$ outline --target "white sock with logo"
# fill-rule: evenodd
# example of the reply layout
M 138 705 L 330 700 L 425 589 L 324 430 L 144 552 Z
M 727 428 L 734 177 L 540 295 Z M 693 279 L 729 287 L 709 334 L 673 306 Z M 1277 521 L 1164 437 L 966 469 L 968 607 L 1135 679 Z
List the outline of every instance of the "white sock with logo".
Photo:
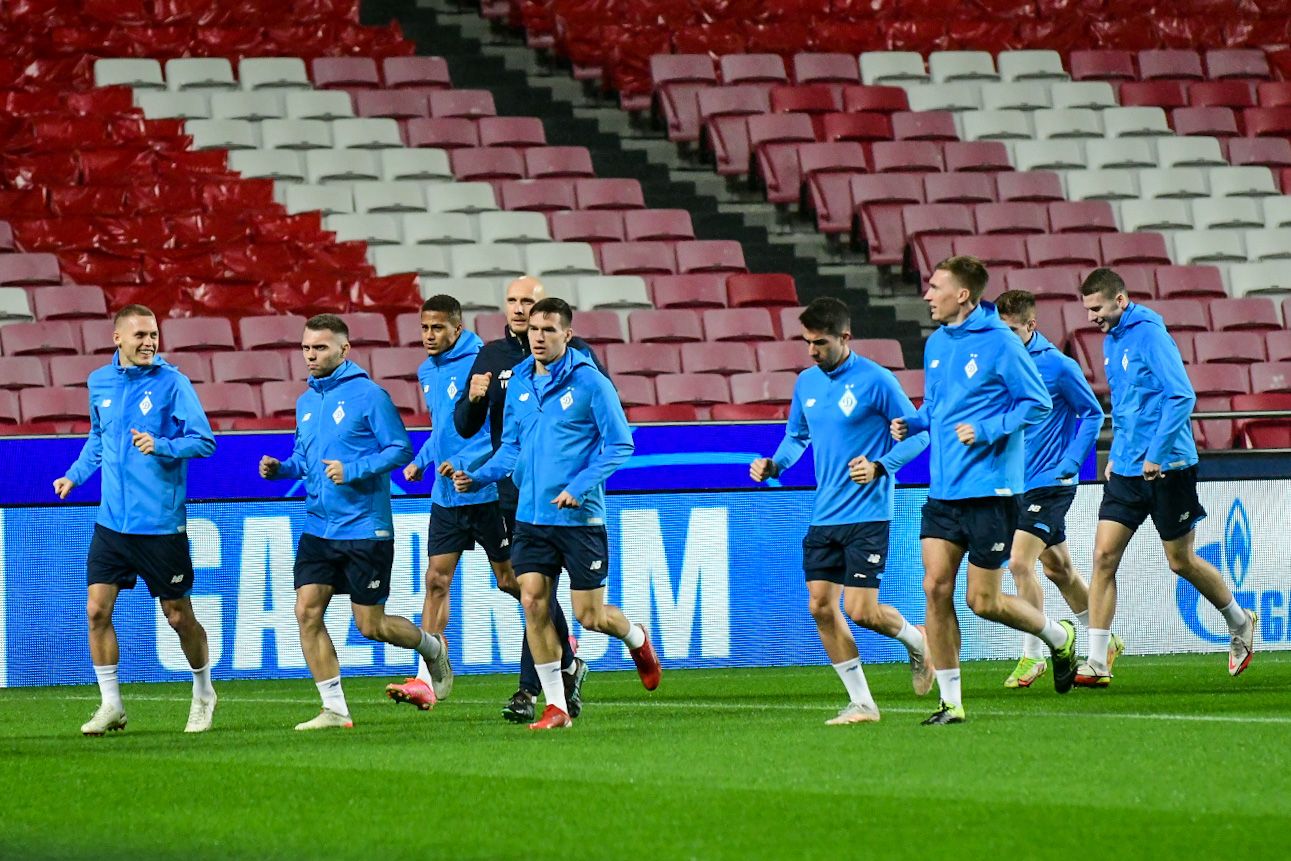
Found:
M 547 704 L 554 705 L 568 715 L 568 707 L 565 696 L 563 679 L 559 660 L 553 662 L 535 665 Z
M 925 650 L 925 645 L 924 638 L 918 629 L 908 623 L 908 621 L 902 618 L 902 629 L 897 633 L 895 638 L 905 646 L 909 652 L 922 655 Z
M 961 672 L 958 667 L 950 670 L 935 670 L 938 683 L 940 700 L 950 706 L 962 706 L 961 681 Z
M 93 667 L 100 691 L 103 704 L 112 705 L 119 709 L 124 709 L 119 689 L 118 672 L 118 665 L 94 665 Z
M 331 679 L 316 683 L 321 697 L 323 707 L 344 716 L 349 717 L 348 707 L 342 688 L 341 678 L 339 675 Z
M 1044 642 L 1034 635 L 1030 634 L 1023 634 L 1023 657 L 1035 660 L 1044 660 L 1046 656 Z
M 1219 609 L 1230 629 L 1230 633 L 1235 634 L 1242 630 L 1246 625 L 1248 621 L 1248 617 L 1245 609 L 1240 606 L 1235 597 L 1228 606 Z
M 1079 627 L 1087 630 L 1089 625 L 1089 612 L 1087 608 L 1086 610 L 1074 614 L 1074 615 Z
M 194 699 L 210 700 L 215 694 L 212 684 L 211 677 L 211 665 L 208 659 L 208 663 L 202 668 L 192 670 L 193 678 L 193 695 Z
M 1097 629 L 1089 628 L 1089 646 L 1088 663 L 1096 670 L 1106 673 L 1108 669 L 1106 664 L 1110 635 L 1110 629 Z
M 869 687 L 858 657 L 832 665 L 838 674 L 844 685 L 851 701 L 862 705 L 875 706 Z
M 635 649 L 639 648 L 645 643 L 646 635 L 643 627 L 629 621 L 629 630 L 621 639 L 627 645 L 629 649 Z
M 1045 620 L 1045 624 L 1042 630 L 1038 635 L 1050 648 L 1055 650 L 1060 648 L 1066 643 L 1068 634 L 1066 629 L 1056 621 L 1046 616 Z

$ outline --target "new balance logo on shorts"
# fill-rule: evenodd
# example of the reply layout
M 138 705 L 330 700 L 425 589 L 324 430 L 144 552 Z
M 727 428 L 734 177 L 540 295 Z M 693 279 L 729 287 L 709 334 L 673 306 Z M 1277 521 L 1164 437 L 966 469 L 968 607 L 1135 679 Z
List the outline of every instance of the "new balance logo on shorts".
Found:
M 992 552 L 1000 552 L 1004 551 L 1005 547 L 1004 542 L 998 542 L 993 544 L 991 548 Z
M 500 547 L 506 547 L 510 546 L 510 539 L 506 538 L 503 538 L 500 543 Z
M 1029 513 L 1039 513 L 1042 507 L 1037 504 L 1031 505 L 1027 509 Z
M 381 584 L 381 580 L 371 580 L 367 585 L 367 589 L 375 589 L 380 588 Z
M 176 584 L 181 583 L 183 579 L 183 575 L 176 575 L 171 577 L 170 584 Z
M 875 553 L 871 554 L 867 557 L 867 562 L 871 564 L 876 564 L 880 563 L 881 559 L 880 554 Z
M 601 570 L 602 566 L 602 560 L 594 560 L 589 566 L 589 570 L 596 571 Z
M 1190 516 L 1191 512 L 1186 510 L 1179 518 L 1179 522 L 1185 522 Z

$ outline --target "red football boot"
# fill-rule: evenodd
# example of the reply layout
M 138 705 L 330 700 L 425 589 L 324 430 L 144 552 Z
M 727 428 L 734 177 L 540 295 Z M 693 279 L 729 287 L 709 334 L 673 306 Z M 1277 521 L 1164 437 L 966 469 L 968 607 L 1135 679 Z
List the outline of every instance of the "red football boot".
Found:
M 640 626 L 645 639 L 641 646 L 635 649 L 630 649 L 630 653 L 644 687 L 648 690 L 652 691 L 656 689 L 660 683 L 662 672 L 659 661 L 644 626 Z
M 388 697 L 397 703 L 407 703 L 415 706 L 421 710 L 430 710 L 437 703 L 437 698 L 432 687 L 425 682 L 418 678 L 407 678 L 403 684 L 388 684 L 385 690 Z
M 568 714 L 554 705 L 548 704 L 539 720 L 528 725 L 529 730 L 546 730 L 566 728 L 572 727 L 572 720 Z

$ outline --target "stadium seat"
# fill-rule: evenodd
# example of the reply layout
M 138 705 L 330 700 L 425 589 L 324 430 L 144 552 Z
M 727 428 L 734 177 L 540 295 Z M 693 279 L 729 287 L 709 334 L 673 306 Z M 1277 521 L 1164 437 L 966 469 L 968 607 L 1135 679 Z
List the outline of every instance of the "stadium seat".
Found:
M 0 390 L 18 390 L 24 388 L 40 388 L 50 385 L 50 381 L 46 378 L 45 366 L 37 356 L 0 356 Z M 81 358 L 77 357 L 54 356 L 50 359 L 51 365 L 55 359 Z M 102 366 L 103 362 L 102 357 L 92 357 Z
M 1195 393 L 1198 397 L 1229 396 L 1249 393 L 1251 389 L 1250 376 L 1245 366 L 1233 364 L 1212 364 L 1189 364 L 1185 369 Z
M 1007 290 L 1026 290 L 1040 299 L 1052 297 L 1070 301 L 1078 294 L 1080 280 L 1080 269 L 1073 267 L 1051 267 L 1044 269 L 1014 269 L 1005 273 L 1004 284 Z
M 507 244 L 484 245 L 480 244 L 456 246 L 452 249 L 451 262 L 453 277 L 460 278 L 485 277 L 520 277 L 528 272 L 521 247 Z
M 1217 49 L 1205 51 L 1206 77 L 1211 80 L 1222 81 L 1232 80 L 1249 81 L 1268 79 L 1271 74 L 1266 51 L 1255 49 Z
M 711 150 L 720 175 L 736 175 L 748 172 L 750 149 L 746 117 L 767 113 L 770 109 L 769 95 L 765 89 L 749 85 L 737 85 L 712 88 L 700 91 L 696 97 L 701 121 L 704 131 L 703 139 L 707 149 Z
M 1138 53 L 1138 65 L 1141 79 L 1145 81 L 1158 80 L 1203 80 L 1206 76 L 1201 63 L 1201 58 L 1195 51 L 1183 50 L 1143 50 Z
M 954 172 L 988 172 L 1013 171 L 1013 166 L 1009 157 L 1009 152 L 1004 143 L 996 141 L 959 141 L 946 143 L 942 153 L 946 170 Z
M 1075 50 L 1070 53 L 1068 61 L 1072 78 L 1077 81 L 1125 81 L 1137 79 L 1133 58 L 1129 51 L 1111 50 Z
M 995 175 L 999 202 L 1050 202 L 1061 201 L 1065 199 L 1061 180 L 1054 171 L 1031 171 L 1003 172 Z
M 806 187 L 805 193 L 815 214 L 818 229 L 822 232 L 835 234 L 850 231 L 852 224 L 852 206 L 850 183 L 853 176 L 867 172 L 865 152 L 861 144 L 852 142 L 802 144 L 798 150 L 798 171 Z
M 475 182 L 440 183 L 427 188 L 427 210 L 434 213 L 462 213 L 473 214 L 497 210 L 499 208 L 493 187 L 489 183 Z
M 632 407 L 627 408 L 626 413 L 630 423 L 683 423 L 699 421 L 702 417 L 699 409 L 689 404 L 667 404 L 654 406 Z
M 987 173 L 939 173 L 924 175 L 925 198 L 929 204 L 945 203 L 970 205 L 984 203 L 992 203 L 996 201 L 997 189 L 994 179 Z
M 1209 330 L 1209 320 L 1204 306 L 1192 300 L 1174 299 L 1163 299 L 1146 304 L 1161 315 L 1168 329 L 1175 334 L 1183 332 L 1205 332 Z
M 1236 138 L 1229 142 L 1228 150 L 1229 160 L 1234 166 L 1261 166 L 1274 170 L 1291 167 L 1291 142 L 1285 138 Z
M 500 183 L 498 197 L 504 209 L 552 213 L 579 208 L 576 200 L 574 183 L 563 179 L 550 179 L 546 180 L 519 180 Z M 490 188 L 489 195 L 493 193 Z
M 89 421 L 89 401 L 83 388 L 52 388 L 25 388 L 17 392 L 21 415 L 23 423 L 50 422 L 59 425 L 59 432 L 70 432 L 72 423 Z
M 753 345 L 745 343 L 702 342 L 704 343 L 685 343 L 680 346 L 680 355 L 682 371 L 686 373 L 712 373 L 726 375 L 752 372 L 756 370 L 756 362 Z
M 1291 393 L 1291 362 L 1269 362 L 1255 363 L 1248 366 L 1250 375 L 1250 393 Z M 1232 366 L 1210 366 L 1214 367 L 1234 367 Z
M 788 404 L 792 399 L 797 374 L 790 372 L 752 372 L 734 374 L 729 379 L 732 402 L 744 404 Z
M 949 111 L 937 109 L 893 113 L 889 117 L 892 129 L 892 137 L 898 141 L 920 141 L 945 143 L 959 141 L 960 137 L 954 115 Z
M 431 116 L 438 118 L 475 118 L 498 115 L 492 93 L 486 90 L 454 89 L 446 89 L 429 93 L 428 100 Z
M 1282 323 L 1277 306 L 1270 299 L 1261 297 L 1217 299 L 1207 303 L 1210 319 L 1210 329 L 1215 332 L 1241 330 L 1274 331 L 1282 329 Z
M 479 240 L 485 243 L 500 243 L 523 244 L 538 242 L 547 243 L 552 240 L 551 233 L 547 219 L 542 213 L 530 211 L 516 212 L 497 211 L 479 213 L 476 223 Z
M 606 244 L 601 250 L 601 265 L 603 273 L 611 275 L 629 275 L 648 276 L 677 274 L 677 268 L 675 255 L 671 246 L 667 242 L 652 241 L 648 242 L 627 242 Z
M 265 88 L 284 89 L 312 89 L 312 84 L 308 76 L 304 60 L 297 57 L 244 57 L 238 63 L 238 79 L 243 90 L 256 90 Z
M 725 86 L 744 84 L 765 84 L 769 86 L 787 83 L 789 79 L 783 59 L 778 54 L 765 54 L 750 53 L 746 54 L 726 54 L 718 58 L 719 74 Z
M 418 369 L 425 360 L 426 354 L 424 349 L 408 347 L 385 347 L 372 350 L 369 370 L 375 380 L 394 379 L 402 379 L 416 381 Z
M 778 340 L 769 311 L 763 308 L 742 308 L 738 309 L 715 309 L 703 311 L 703 326 L 707 341 L 734 341 L 747 342 L 768 340 Z
M 1202 169 L 1190 168 L 1160 168 L 1139 171 L 1137 175 L 1141 197 L 1148 199 L 1185 199 L 1207 197 L 1209 192 L 1206 176 Z
M 1069 76 L 1062 63 L 1061 56 L 1054 50 L 1003 50 L 997 56 L 997 62 L 1000 78 L 1005 81 L 1022 81 L 1065 82 L 1069 80 Z
M 989 83 L 982 86 L 982 105 L 986 112 L 1005 111 L 1027 111 L 1052 108 L 1049 88 L 1045 84 L 1031 83 Z M 967 120 L 967 115 L 960 119 Z
M 1177 135 L 1199 135 L 1220 138 L 1234 138 L 1240 134 L 1235 113 L 1232 109 L 1225 107 L 1190 107 L 1176 109 L 1171 114 L 1172 125 Z
M 76 324 L 79 331 L 79 342 L 84 348 L 80 351 L 73 349 L 72 352 L 81 352 L 103 354 L 109 354 L 117 351 L 113 339 L 113 324 L 111 320 L 102 320 L 83 320 Z M 0 342 L 4 341 L 5 330 L 14 328 L 13 326 L 0 328 Z M 68 342 L 74 346 L 77 342 L 77 333 L 72 333 Z M 54 332 L 53 337 L 61 340 L 61 336 Z M 6 349 L 4 354 L 9 355 L 15 354 Z M 166 348 L 163 343 L 163 353 Z
M 1291 448 L 1291 423 L 1286 417 L 1276 418 L 1252 418 L 1236 420 L 1234 431 L 1235 435 L 1246 448 Z M 1245 411 L 1266 410 L 1288 411 L 1291 407 L 1291 395 L 1271 392 L 1259 394 L 1234 396 L 1230 401 L 1230 409 Z
M 1240 109 L 1257 105 L 1256 90 L 1252 82 L 1237 80 L 1208 80 L 1203 82 L 1195 82 L 1188 85 L 1187 90 L 1189 105 L 1197 107 L 1225 107 L 1233 109 Z
M 546 146 L 547 141 L 544 127 L 541 120 L 535 117 L 481 117 L 477 123 L 480 146 L 496 146 L 522 148 Z
M 600 275 L 601 271 L 597 263 L 592 247 L 586 243 L 572 242 L 536 242 L 524 246 L 524 254 L 527 271 L 536 275 L 576 276 L 581 275 Z
M 795 307 L 800 305 L 793 277 L 789 275 L 777 274 L 731 274 L 727 280 L 727 305 L 732 308 L 753 307 Z
M 1219 197 L 1238 196 L 1259 197 L 1280 195 L 1272 173 L 1267 167 L 1255 166 L 1212 167 L 1209 171 L 1208 178 L 1212 195 Z
M 578 309 L 583 310 L 651 308 L 652 306 L 645 280 L 634 276 L 598 276 L 580 276 L 577 281 Z
M 655 307 L 663 309 L 668 308 L 717 308 L 726 307 L 727 299 L 727 282 L 728 276 L 722 273 L 700 273 L 698 274 L 655 276 L 652 280 L 651 290 Z
M 311 76 L 314 86 L 320 89 L 337 88 L 352 88 L 379 87 L 381 83 L 376 61 L 367 57 L 319 57 L 312 60 L 310 67 Z
M 1240 297 L 1255 294 L 1283 294 L 1291 292 L 1291 272 L 1283 261 L 1266 261 L 1262 262 L 1230 265 L 1227 269 L 1228 288 L 1233 296 Z
M 1122 229 L 1132 232 L 1143 230 L 1190 230 L 1193 226 L 1193 209 L 1206 206 L 1210 198 L 1189 200 L 1168 198 L 1151 200 L 1135 199 L 1127 199 L 1119 202 L 1120 220 Z
M 712 58 L 705 54 L 657 54 L 649 60 L 656 104 L 665 121 L 669 139 L 675 142 L 698 142 L 701 126 L 696 98 L 698 92 L 719 83 Z
M 921 369 L 894 371 L 894 373 L 903 390 L 917 408 L 922 405 L 925 393 L 925 372 Z
M 1081 266 L 1096 267 L 1102 263 L 1098 236 L 1090 234 L 1050 234 L 1024 237 L 1026 255 L 1020 265 L 1034 267 L 1065 266 Z
M 900 342 L 895 339 L 874 338 L 870 339 L 853 339 L 848 343 L 851 351 L 880 365 L 890 370 L 904 370 L 906 366 Z
M 236 343 L 229 319 L 210 317 L 193 317 L 189 318 L 170 319 L 161 321 L 161 339 L 164 350 L 172 352 L 236 350 Z
M 623 213 L 613 211 L 555 211 L 550 214 L 551 236 L 558 241 L 572 241 L 592 243 L 619 242 L 626 239 Z
M 31 305 L 27 293 L 23 288 L 15 287 L 0 287 L 0 325 L 13 321 L 28 322 L 34 319 Z
M 987 51 L 946 50 L 932 52 L 928 59 L 929 74 L 934 82 L 941 83 L 956 81 L 997 81 L 999 77 L 992 55 Z
M 475 147 L 480 145 L 477 124 L 471 120 L 464 118 L 435 118 L 425 119 L 420 118 L 409 120 L 405 125 L 408 147 L 434 147 L 447 150 L 464 147 Z
M 1156 80 L 1152 81 L 1126 82 L 1119 86 L 1118 95 L 1121 105 L 1131 107 L 1153 106 L 1168 110 L 1189 105 L 1187 87 L 1184 82 L 1175 80 Z
M 0 351 L 6 356 L 72 355 L 80 352 L 78 340 L 71 324 L 65 321 L 11 323 L 0 327 Z
M 58 258 L 53 254 L 41 252 L 19 253 L 0 254 L 0 286 L 56 285 L 63 283 Z
M 864 85 L 893 85 L 918 84 L 927 82 L 929 78 L 923 58 L 919 53 L 911 51 L 872 51 L 862 53 L 859 58 L 861 77 Z
M 976 233 L 984 235 L 995 234 L 1045 234 L 1051 232 L 1046 204 L 1037 203 L 990 203 L 978 205 L 974 209 L 974 219 L 976 227 Z
M 344 91 L 296 91 L 280 94 L 271 91 L 263 93 L 243 93 L 217 96 L 212 99 L 213 105 L 217 99 L 226 100 L 232 105 L 237 106 L 230 109 L 230 113 L 242 114 L 244 119 L 257 119 L 256 115 L 267 113 L 268 106 L 280 100 L 283 106 L 282 110 L 274 116 L 286 119 L 322 121 L 326 122 L 355 117 L 353 102 Z M 240 97 L 239 101 L 234 101 L 236 97 Z
M 576 146 L 536 146 L 523 149 L 523 160 L 527 177 L 532 179 L 555 178 L 591 178 L 595 176 L 590 154 L 586 147 Z
M 797 203 L 800 192 L 800 177 L 797 152 L 799 144 L 814 142 L 816 138 L 812 119 L 805 114 L 767 114 L 748 118 L 749 138 L 758 173 L 765 184 L 768 201 L 778 204 Z M 828 137 L 829 121 L 835 116 L 846 117 L 850 115 L 829 115 L 824 120 L 827 138 L 834 141 L 838 138 Z
M 54 387 L 75 388 L 87 388 L 89 375 L 106 364 L 104 357 L 100 355 L 57 355 L 49 357 L 49 385 Z M 14 357 L 6 360 L 10 362 L 27 361 L 40 361 L 33 357 Z M 22 388 L 31 387 L 29 383 L 26 385 L 5 387 Z M 43 380 L 43 368 L 40 375 Z M 46 385 L 42 382 L 36 385 Z
M 1244 364 L 1268 361 L 1262 340 L 1237 332 L 1199 332 L 1193 340 L 1197 363 L 1231 363 Z
M 314 149 L 328 149 L 333 146 L 332 127 L 328 122 L 321 120 L 289 119 L 269 119 L 260 123 L 260 139 L 265 149 L 272 150 L 280 149 L 304 151 Z M 343 148 L 338 141 L 337 148 Z
M 731 401 L 730 391 L 726 378 L 717 374 L 699 374 L 682 373 L 660 375 L 654 378 L 657 399 L 662 404 L 687 404 L 698 407 L 706 406 L 717 403 L 727 403 Z
M 631 179 L 598 178 L 577 180 L 574 186 L 578 209 L 644 209 L 645 204 L 639 180 Z
M 153 59 L 104 58 L 95 60 L 93 68 L 94 85 L 98 87 L 126 86 L 139 90 L 165 90 L 166 86 L 163 76 L 161 63 Z
M 179 93 L 140 91 L 135 96 L 136 102 L 146 119 L 210 119 L 212 115 L 210 99 L 205 95 L 198 93 Z
M 234 352 L 214 355 L 211 359 L 213 381 L 220 383 L 247 383 L 255 385 L 271 381 L 285 381 L 291 379 L 292 375 L 284 356 L 274 352 L 253 353 L 249 352 Z
M 382 76 L 387 87 L 451 88 L 452 84 L 447 64 L 443 57 L 420 56 L 393 56 L 382 59 Z
M 298 349 L 306 320 L 300 316 L 294 315 L 244 316 L 239 322 L 240 343 L 243 350 L 265 350 Z
M 1115 215 L 1111 206 L 1107 201 L 1097 200 L 1085 200 L 1087 201 L 1053 202 L 1047 205 L 1048 220 L 1054 233 L 1113 233 L 1118 230 Z
M 1192 298 L 1202 299 L 1223 298 L 1227 296 L 1220 271 L 1214 266 L 1198 265 L 1200 266 L 1162 266 L 1157 268 L 1155 274 L 1157 292 L 1161 299 Z
M 490 182 L 525 178 L 525 167 L 522 151 L 514 148 L 500 147 L 455 148 L 449 152 L 454 175 L 458 181 L 469 182 Z
M 389 214 L 336 214 L 325 216 L 323 221 L 325 229 L 334 232 L 339 242 L 364 241 L 370 246 L 386 244 L 400 244 L 401 238 L 397 217 Z
M 1033 136 L 1031 125 L 1024 111 L 1018 110 L 970 110 L 962 113 L 959 118 L 964 140 L 1031 140 Z
M 1118 267 L 1133 265 L 1170 265 L 1172 261 L 1163 236 L 1158 233 L 1143 232 L 1145 233 L 1109 233 L 1098 236 L 1103 265 Z
M 812 364 L 805 345 L 798 340 L 788 341 L 762 342 L 754 344 L 758 370 L 766 372 L 785 371 L 800 372 Z
M 1242 197 L 1216 198 L 1212 197 L 1192 200 L 1192 223 L 1196 229 L 1242 229 L 1249 230 L 1262 229 L 1264 225 L 1264 214 L 1258 198 Z
M 665 343 L 634 343 L 610 343 L 606 349 L 607 366 L 616 377 L 628 375 L 651 377 L 663 374 L 680 373 L 682 369 L 679 349 L 675 344 Z
M 854 176 L 849 184 L 853 203 L 853 217 L 858 225 L 857 238 L 866 248 L 870 263 L 877 265 L 893 265 L 902 263 L 905 246 L 905 237 L 901 215 L 904 206 L 922 203 L 924 199 L 922 178 L 917 175 L 888 174 L 871 176 Z
M 1244 243 L 1243 230 L 1217 230 L 1199 231 L 1179 231 L 1172 237 L 1175 262 L 1187 264 L 1216 264 L 1245 262 L 1247 258 Z
M 655 405 L 656 400 L 653 381 L 649 377 L 643 376 L 622 375 L 616 373 L 613 377 L 613 382 L 623 407 L 628 408 Z
M 628 322 L 630 337 L 633 342 L 656 343 L 680 343 L 705 340 L 701 315 L 697 310 L 679 308 L 666 310 L 646 310 L 634 311 L 629 314 Z
M 477 241 L 478 216 L 459 212 L 448 213 L 409 213 L 401 217 L 404 244 L 415 245 L 419 244 L 450 245 L 471 244 Z
M 1035 138 L 1043 140 L 1058 140 L 1071 139 L 1075 140 L 1103 138 L 1103 127 L 1100 115 L 1117 108 L 1109 107 L 1099 112 L 1090 109 L 1078 108 L 1038 110 L 1030 114 L 1035 131 Z
M 952 247 L 955 255 L 970 255 L 976 257 L 989 268 L 1026 268 L 1028 264 L 1026 241 L 1039 237 L 1028 237 L 1005 235 L 994 235 L 990 236 L 962 236 L 954 238 Z M 1068 236 L 1063 239 L 1077 238 Z
M 845 86 L 842 92 L 843 102 L 843 111 L 847 113 L 868 112 L 887 114 L 910 110 L 909 102 L 905 89 L 897 86 L 871 85 Z
M 799 53 L 792 58 L 792 70 L 793 80 L 800 84 L 820 83 L 825 84 L 856 84 L 860 82 L 858 58 L 854 55 L 845 53 Z
M 312 149 L 299 154 L 289 152 L 284 154 L 303 158 L 306 181 L 313 184 L 326 185 L 330 183 L 342 183 L 346 184 L 358 181 L 376 181 L 382 179 L 377 155 L 372 152 L 329 149 Z
M 686 274 L 712 272 L 735 273 L 747 272 L 742 246 L 736 240 L 689 240 L 676 243 L 675 249 L 678 274 Z
M 361 118 L 381 118 L 392 119 L 397 121 L 429 117 L 428 97 L 419 92 L 403 90 L 373 90 L 356 92 L 353 97 L 354 115 Z
M 683 209 L 645 209 L 624 211 L 621 215 L 621 221 L 625 238 L 629 241 L 683 241 L 695 239 L 695 235 L 690 212 Z M 606 211 L 596 211 L 592 213 L 583 213 L 606 217 L 614 216 L 618 214 Z
M 1099 110 L 1119 105 L 1116 94 L 1111 84 L 1105 81 L 1087 81 L 1061 82 L 1052 84 L 1050 88 L 1050 96 L 1053 108 L 1068 110 L 1072 109 Z

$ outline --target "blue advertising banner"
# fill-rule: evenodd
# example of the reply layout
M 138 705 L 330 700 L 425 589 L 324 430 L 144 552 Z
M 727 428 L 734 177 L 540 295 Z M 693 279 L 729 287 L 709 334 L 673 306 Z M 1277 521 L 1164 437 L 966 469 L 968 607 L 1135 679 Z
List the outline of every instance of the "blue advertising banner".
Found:
M 612 553 L 606 597 L 648 628 L 666 668 L 798 665 L 826 662 L 806 602 L 799 545 L 810 515 L 811 491 L 761 490 L 745 492 L 613 494 L 606 501 Z M 197 577 L 192 601 L 209 633 L 216 678 L 282 678 L 307 676 L 297 636 L 292 571 L 303 508 L 298 500 L 190 504 L 188 530 Z M 85 634 L 85 555 L 96 515 L 94 506 L 0 507 L 0 686 L 93 682 Z M 1291 481 L 1203 482 L 1199 493 L 1210 515 L 1197 529 L 1198 552 L 1217 566 L 1241 603 L 1261 613 L 1257 649 L 1291 647 L 1291 582 L 1279 541 L 1291 516 Z M 1116 625 L 1134 653 L 1225 650 L 1227 639 L 1219 614 L 1170 571 L 1151 527 L 1139 531 L 1126 554 Z M 449 642 L 455 668 L 462 673 L 516 672 L 523 629 L 518 603 L 494 588 L 487 560 L 479 550 L 466 553 L 453 584 Z M 189 677 L 178 643 L 142 584 L 121 596 L 116 615 L 124 680 L 179 680 Z M 927 491 L 909 487 L 897 491 L 889 561 L 879 594 L 916 624 L 924 619 L 918 516 Z M 423 598 L 428 506 L 424 498 L 395 499 L 396 555 L 388 610 L 418 620 Z M 326 617 L 346 675 L 402 676 L 414 670 L 413 652 L 364 640 L 352 624 L 348 602 L 339 597 Z M 964 659 L 1016 657 L 1020 643 L 1017 633 L 973 617 L 963 604 L 964 576 L 957 587 Z M 1068 519 L 1069 545 L 1078 570 L 1088 571 L 1101 486 L 1082 485 Z M 623 645 L 604 636 L 577 631 L 581 655 L 599 670 L 632 668 Z M 893 640 L 855 629 L 864 661 L 904 661 L 905 651 Z M 1054 617 L 1071 615 L 1052 586 L 1045 583 L 1046 609 Z

